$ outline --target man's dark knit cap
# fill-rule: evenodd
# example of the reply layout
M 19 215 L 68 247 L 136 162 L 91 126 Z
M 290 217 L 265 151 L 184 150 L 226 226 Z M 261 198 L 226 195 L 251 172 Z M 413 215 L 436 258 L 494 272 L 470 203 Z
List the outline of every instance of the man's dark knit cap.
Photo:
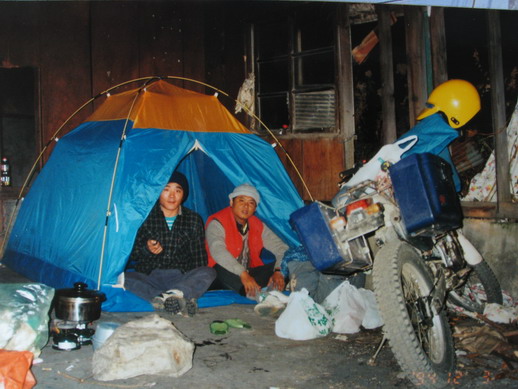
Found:
M 169 179 L 168 183 L 175 183 L 179 184 L 182 188 L 184 192 L 184 194 L 182 202 L 184 202 L 187 200 L 189 193 L 189 187 L 187 179 L 184 174 L 181 173 L 175 170 Z

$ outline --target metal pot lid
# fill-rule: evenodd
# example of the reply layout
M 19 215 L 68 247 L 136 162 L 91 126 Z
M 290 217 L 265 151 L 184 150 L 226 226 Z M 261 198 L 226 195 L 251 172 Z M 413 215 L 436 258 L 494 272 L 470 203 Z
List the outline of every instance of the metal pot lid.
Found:
M 56 290 L 55 294 L 56 298 L 73 299 L 74 301 L 81 300 L 92 302 L 101 302 L 106 300 L 106 297 L 104 293 L 95 290 L 91 290 L 87 289 L 87 284 L 81 282 L 77 282 L 74 284 L 74 288 Z

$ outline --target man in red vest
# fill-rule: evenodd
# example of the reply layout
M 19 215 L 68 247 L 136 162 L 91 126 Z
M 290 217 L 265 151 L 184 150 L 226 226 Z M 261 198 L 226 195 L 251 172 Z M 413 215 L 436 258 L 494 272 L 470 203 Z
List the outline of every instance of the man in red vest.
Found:
M 221 287 L 234 290 L 242 295 L 253 298 L 264 286 L 270 286 L 276 290 L 285 290 L 285 279 L 280 270 L 281 261 L 288 247 L 279 237 L 254 214 L 260 200 L 260 196 L 256 188 L 248 183 L 236 187 L 229 196 L 230 206 L 210 216 L 207 221 L 206 230 L 207 251 L 209 259 L 208 266 L 213 266 L 217 273 L 217 281 Z M 269 261 L 265 257 L 266 250 L 276 258 Z

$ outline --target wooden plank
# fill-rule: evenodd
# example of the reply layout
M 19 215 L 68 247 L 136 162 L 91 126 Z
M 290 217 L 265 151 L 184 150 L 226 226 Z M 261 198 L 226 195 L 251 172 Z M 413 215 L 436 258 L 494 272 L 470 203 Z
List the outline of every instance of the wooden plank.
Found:
M 427 97 L 426 68 L 426 58 L 424 36 L 423 28 L 424 22 L 424 7 L 410 6 L 404 8 L 406 32 L 407 64 L 408 70 L 409 115 L 410 128 L 416 123 L 416 118 L 420 111 L 424 108 Z
M 317 139 L 315 140 L 306 140 L 303 144 L 303 164 L 304 178 L 314 198 L 318 200 L 326 201 L 330 201 L 338 191 L 339 172 L 343 170 L 344 162 L 344 156 L 342 147 L 342 143 L 332 139 Z
M 41 12 L 39 17 L 41 25 L 39 45 L 40 55 L 36 64 L 40 70 L 40 84 L 42 107 L 42 125 L 44 142 L 50 139 L 57 129 L 81 106 L 91 98 L 91 71 L 89 23 L 90 3 L 86 2 L 46 2 L 45 6 L 41 6 Z M 81 123 L 88 115 L 90 111 L 84 110 L 72 118 L 63 129 L 60 137 Z
M 138 29 L 139 35 L 139 77 L 154 76 L 184 76 L 184 51 L 183 42 L 184 36 L 181 9 L 176 2 L 156 2 L 139 2 L 139 17 L 135 24 Z M 175 84 L 183 87 L 185 82 L 176 80 Z
M 204 35 L 205 31 L 204 27 L 203 8 L 203 4 L 196 2 L 183 2 L 178 4 L 182 11 L 182 35 L 184 40 L 183 45 L 183 52 L 182 56 L 183 66 L 183 76 L 198 81 L 205 82 L 205 54 Z M 214 93 L 214 91 L 206 91 L 204 86 L 198 83 L 190 82 L 183 83 L 186 88 L 202 93 Z
M 447 61 L 446 40 L 444 14 L 444 8 L 440 7 L 432 7 L 432 12 L 430 16 L 430 35 L 431 47 L 432 61 L 433 83 L 435 87 L 448 80 Z
M 302 181 L 297 172 L 297 169 L 302 177 L 304 177 L 303 164 L 303 140 L 292 138 L 290 139 L 286 139 L 280 140 L 281 147 L 278 145 L 275 149 L 280 159 L 302 198 L 306 200 L 310 200 L 310 196 L 305 189 Z M 288 153 L 292 161 L 291 163 L 287 156 L 286 153 Z
M 338 84 L 337 88 L 338 96 L 338 127 L 343 143 L 343 152 L 344 152 L 342 168 L 351 168 L 354 164 L 354 146 L 355 136 L 354 107 L 353 74 L 351 35 L 348 4 L 337 4 L 337 60 Z
M 91 2 L 91 9 L 92 85 L 92 93 L 95 95 L 116 85 L 139 77 L 138 65 L 134 61 L 138 58 L 139 52 L 138 44 L 139 40 L 138 29 L 134 22 L 138 19 L 138 8 L 137 3 L 129 2 Z M 138 84 L 131 84 L 127 87 L 135 88 Z M 113 92 L 117 93 L 128 88 L 122 88 Z
M 491 89 L 492 123 L 495 136 L 496 175 L 497 189 L 497 199 L 498 204 L 509 202 L 511 201 L 511 195 L 509 187 L 509 168 L 508 147 L 506 126 L 505 107 L 505 93 L 503 77 L 503 63 L 502 59 L 501 34 L 499 11 L 492 11 L 487 11 L 488 38 L 489 54 L 489 61 Z
M 0 54 L 1 66 L 6 67 L 17 66 L 15 67 L 33 66 L 37 63 L 39 54 L 39 46 L 41 34 L 41 21 L 43 5 L 38 3 L 30 2 L 2 2 L 0 6 Z
M 392 42 L 390 7 L 382 7 L 378 6 L 376 9 L 378 16 L 379 41 L 380 45 L 380 64 L 382 91 L 381 101 L 382 103 L 382 140 L 383 144 L 393 143 L 397 139 L 396 124 L 395 102 L 394 93 L 394 72 L 393 65 Z
M 500 203 L 500 204 L 488 202 L 468 202 L 462 201 L 462 208 L 464 217 L 470 217 L 486 219 L 500 219 L 504 218 L 508 220 L 518 220 L 518 207 L 513 203 Z

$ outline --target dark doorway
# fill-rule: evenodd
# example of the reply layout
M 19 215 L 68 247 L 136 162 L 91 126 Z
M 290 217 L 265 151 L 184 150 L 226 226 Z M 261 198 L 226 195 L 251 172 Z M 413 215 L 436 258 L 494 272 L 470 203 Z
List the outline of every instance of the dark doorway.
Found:
M 25 68 L 0 68 L 0 156 L 8 158 L 11 168 L 11 179 L 12 187 L 21 187 L 37 157 L 37 151 L 39 146 L 38 113 L 37 98 L 38 94 L 37 71 L 33 68 L 23 67 Z

